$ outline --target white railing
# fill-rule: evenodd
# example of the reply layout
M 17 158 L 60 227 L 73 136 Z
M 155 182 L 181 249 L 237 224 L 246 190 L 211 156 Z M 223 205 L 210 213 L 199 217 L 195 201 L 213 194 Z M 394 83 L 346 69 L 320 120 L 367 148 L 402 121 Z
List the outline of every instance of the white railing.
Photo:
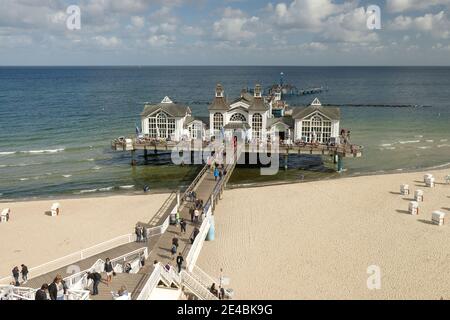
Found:
M 200 228 L 199 232 L 194 241 L 187 255 L 186 260 L 187 269 L 191 272 L 194 266 L 202 248 L 204 242 L 207 234 L 211 225 L 210 218 L 210 211 L 208 211 L 207 215 Z
M 188 273 L 186 271 L 182 271 L 180 274 L 182 281 L 183 286 L 185 287 L 201 300 L 218 300 L 218 298 L 209 291 L 208 287 L 206 287 L 199 282 L 193 277 Z
M 148 300 L 152 292 L 157 286 L 160 280 L 161 274 L 161 265 L 157 264 L 159 265 L 155 265 L 155 267 L 152 273 L 144 286 L 141 291 L 137 298 L 137 300 Z
M 28 288 L 18 287 L 11 285 L 0 285 L 0 300 L 35 300 L 35 294 L 37 290 L 36 289 Z
M 136 241 L 136 236 L 133 234 L 127 234 L 104 242 L 82 250 L 68 255 L 43 264 L 29 269 L 29 279 L 37 277 L 52 271 L 56 270 L 65 266 L 73 264 L 81 260 L 88 258 L 117 247 L 126 244 Z M 8 276 L 0 279 L 0 284 L 9 284 L 13 280 L 12 276 Z
M 178 287 L 181 283 L 181 279 L 180 276 L 175 269 L 171 266 L 170 270 L 168 270 L 162 265 L 160 265 L 161 275 L 162 278 L 166 281 L 169 286 L 173 283 L 177 285 Z
M 220 282 L 219 280 L 212 277 L 197 266 L 194 266 L 191 273 L 192 276 L 205 287 L 209 287 L 213 284 L 217 285 L 216 286 L 216 287 L 220 286 Z
M 170 224 L 170 214 L 165 220 L 162 225 L 156 227 L 150 228 L 147 229 L 148 235 L 149 238 L 155 236 L 163 234 L 166 231 Z
M 90 291 L 88 290 L 77 290 L 69 289 L 67 292 L 67 296 L 66 300 L 89 300 L 90 296 Z

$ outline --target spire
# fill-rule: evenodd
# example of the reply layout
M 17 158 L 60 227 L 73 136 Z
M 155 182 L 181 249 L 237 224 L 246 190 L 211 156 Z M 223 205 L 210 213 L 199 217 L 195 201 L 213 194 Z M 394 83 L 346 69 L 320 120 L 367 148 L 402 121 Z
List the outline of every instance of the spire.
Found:
M 222 85 L 217 83 L 216 88 L 215 94 L 216 98 L 223 98 L 224 96 L 224 90 Z
M 254 97 L 257 98 L 261 98 L 262 96 L 262 89 L 260 84 L 256 84 L 254 91 Z

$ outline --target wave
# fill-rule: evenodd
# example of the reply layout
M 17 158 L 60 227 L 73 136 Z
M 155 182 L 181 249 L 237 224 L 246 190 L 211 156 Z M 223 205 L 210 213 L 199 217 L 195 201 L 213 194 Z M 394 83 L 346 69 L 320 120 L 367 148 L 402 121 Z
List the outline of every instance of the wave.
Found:
M 12 152 L 0 152 L 0 155 L 9 155 L 17 153 L 14 151 Z
M 28 178 L 20 178 L 20 181 L 27 181 L 30 179 Z
M 426 149 L 430 149 L 432 147 L 428 146 L 420 146 L 422 147 L 418 147 L 418 149 L 424 149 L 422 150 Z
M 389 147 L 393 145 L 390 143 L 386 143 L 388 144 L 381 144 L 380 147 Z
M 440 142 L 447 142 L 449 140 L 447 139 L 441 139 Z
M 434 143 L 434 140 L 426 140 L 427 143 Z
M 421 141 L 419 140 L 412 140 L 410 141 L 399 141 L 400 144 L 407 144 L 418 143 Z
M 72 177 L 72 175 L 63 175 L 64 178 L 68 178 Z
M 60 149 L 55 149 L 39 150 L 21 151 L 20 152 L 20 153 L 37 154 L 44 154 L 51 153 L 49 154 L 56 153 L 57 153 L 65 151 L 65 148 L 58 148 Z
M 98 191 L 98 189 L 90 189 L 86 190 L 83 190 L 79 191 L 79 194 L 92 193 L 94 193 Z
M 436 146 L 439 148 L 446 147 L 450 147 L 450 144 L 444 144 Z
M 107 188 L 102 188 L 98 189 L 98 191 L 103 192 L 111 191 L 115 188 L 113 187 L 105 187 Z
M 132 189 L 136 186 L 132 185 L 127 185 L 129 186 L 121 186 L 118 188 L 123 189 Z
M 90 169 L 95 170 L 99 170 L 103 168 L 99 166 L 98 166 L 96 166 Z

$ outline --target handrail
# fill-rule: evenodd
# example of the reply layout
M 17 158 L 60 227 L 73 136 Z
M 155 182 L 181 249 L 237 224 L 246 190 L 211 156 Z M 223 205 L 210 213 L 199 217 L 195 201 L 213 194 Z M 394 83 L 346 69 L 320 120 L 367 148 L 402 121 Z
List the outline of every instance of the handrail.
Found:
M 77 262 L 84 259 L 89 258 L 98 254 L 117 247 L 124 244 L 130 243 L 135 241 L 136 236 L 133 234 L 127 234 L 101 243 L 85 249 L 76 252 L 51 261 L 29 269 L 29 279 L 34 278 L 63 267 Z M 13 280 L 12 276 L 8 276 L 0 279 L 0 284 L 9 284 Z
M 206 287 L 200 283 L 191 275 L 185 271 L 182 271 L 180 274 L 182 281 L 183 285 L 189 289 L 192 293 L 202 300 L 218 300 L 218 297 L 217 297 L 209 291 L 207 285 Z
M 157 264 L 159 265 L 155 265 L 154 269 L 143 288 L 139 294 L 137 298 L 137 300 L 148 300 L 152 291 L 155 289 L 159 282 L 161 274 L 161 265 Z
M 220 285 L 220 280 L 212 277 L 204 271 L 197 266 L 194 266 L 194 267 L 191 273 L 192 276 L 203 285 L 206 287 L 211 286 L 213 283 L 217 285 Z

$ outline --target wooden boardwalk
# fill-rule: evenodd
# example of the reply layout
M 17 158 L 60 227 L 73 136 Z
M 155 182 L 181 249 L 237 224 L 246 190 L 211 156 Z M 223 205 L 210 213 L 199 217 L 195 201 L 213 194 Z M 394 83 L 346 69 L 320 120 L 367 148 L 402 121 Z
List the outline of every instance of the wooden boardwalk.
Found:
M 68 265 L 31 279 L 21 286 L 37 289 L 44 283 L 50 284 L 58 273 L 64 278 L 73 274 L 67 272 L 74 270 L 68 267 L 76 265 L 82 271 L 89 269 L 100 259 L 104 260 L 109 257 L 112 260 L 147 246 L 149 254 L 144 265 L 137 274 L 118 273 L 113 279 L 109 287 L 103 281 L 99 286 L 99 295 L 90 297 L 94 300 L 108 300 L 112 299 L 111 291 L 116 292 L 120 289 L 123 284 L 132 295 L 132 299 L 136 299 L 148 280 L 154 269 L 153 265 L 154 261 L 160 262 L 164 265 L 169 264 L 176 267 L 176 256 L 181 252 L 185 260 L 191 246 L 190 239 L 196 227 L 200 228 L 202 221 L 201 216 L 199 222 L 195 222 L 191 221 L 190 209 L 194 207 L 192 202 L 186 202 L 181 199 L 181 205 L 179 209 L 181 218 L 187 222 L 186 232 L 182 233 L 179 225 L 170 225 L 164 233 L 157 236 L 151 237 L 147 243 L 140 243 L 134 242 L 123 245 Z M 193 189 L 197 195 L 197 199 L 203 200 L 205 205 L 215 189 L 221 181 L 220 178 L 216 181 L 212 172 L 208 169 L 201 176 Z M 163 224 L 171 213 L 173 208 L 174 200 L 173 193 L 163 206 L 153 218 L 145 225 L 149 227 Z M 178 238 L 179 243 L 179 247 L 177 255 L 171 256 L 172 238 Z M 221 179 L 226 179 L 231 176 L 234 166 L 230 165 L 227 168 L 227 175 Z M 106 279 L 105 274 L 102 279 Z M 90 288 L 92 291 L 92 284 Z

